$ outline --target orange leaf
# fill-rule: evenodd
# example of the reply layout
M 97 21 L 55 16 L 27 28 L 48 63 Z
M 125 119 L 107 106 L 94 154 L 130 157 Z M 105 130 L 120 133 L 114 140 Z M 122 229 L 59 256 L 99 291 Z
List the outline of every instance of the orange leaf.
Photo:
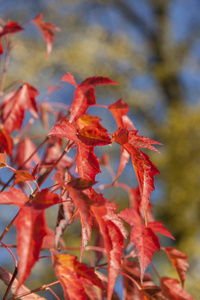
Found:
M 86 115 L 84 115 L 77 120 L 77 124 L 80 130 L 81 130 L 86 126 L 90 126 L 90 125 L 97 128 L 99 130 L 103 132 L 107 132 L 107 131 L 99 122 L 102 120 L 99 117 L 85 114 Z
M 7 166 L 7 161 L 6 156 L 6 152 L 2 153 L 0 153 L 0 168 L 8 167 Z
M 69 122 L 65 121 L 64 121 L 59 125 L 55 125 L 50 131 L 48 135 L 51 136 L 55 136 L 60 137 L 67 138 L 75 142 L 77 149 L 76 166 L 77 164 L 78 174 L 80 178 L 82 178 L 93 181 L 95 181 L 96 174 L 100 173 L 101 172 L 99 166 L 98 160 L 94 152 L 94 146 L 89 146 L 83 143 L 78 139 L 77 135 L 77 131 L 75 126 Z
M 28 171 L 24 170 L 15 170 L 17 171 L 10 170 L 10 171 L 15 173 L 15 181 L 13 182 L 13 186 L 19 183 L 19 182 L 34 181 L 35 181 L 35 177 L 32 176 Z
M 78 138 L 85 144 L 89 146 L 102 146 L 107 145 L 111 143 L 111 140 L 107 133 L 99 130 L 95 127 L 91 126 L 85 126 L 77 135 Z
M 103 290 L 103 286 L 100 280 L 95 273 L 93 269 L 89 268 L 86 264 L 78 262 L 77 257 L 70 255 L 66 254 L 62 254 L 54 255 L 52 252 L 52 258 L 56 275 L 59 279 L 61 283 L 64 293 L 65 299 L 74 300 L 80 299 L 81 300 L 87 300 L 86 295 L 84 289 L 84 283 L 91 285 L 94 285 Z
M 4 151 L 11 156 L 12 156 L 13 148 L 13 141 L 12 139 L 8 134 L 4 128 L 2 124 L 0 127 L 0 152 L 4 152 Z

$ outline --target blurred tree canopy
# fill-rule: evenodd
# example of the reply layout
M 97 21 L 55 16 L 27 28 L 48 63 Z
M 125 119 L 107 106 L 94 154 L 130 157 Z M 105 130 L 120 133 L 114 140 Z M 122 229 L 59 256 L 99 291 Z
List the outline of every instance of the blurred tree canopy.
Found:
M 147 135 L 165 144 L 161 149 L 161 155 L 149 154 L 161 173 L 157 180 L 157 187 L 159 193 L 152 196 L 157 219 L 166 224 L 176 238 L 176 247 L 188 255 L 190 266 L 186 288 L 195 298 L 200 292 L 197 282 L 200 270 L 200 263 L 198 259 L 200 252 L 200 195 L 199 191 L 200 177 L 200 67 L 200 2 L 196 0 L 139 0 L 47 0 L 18 0 L 14 10 L 15 0 L 0 1 L 1 17 L 5 20 L 9 19 L 21 23 L 34 17 L 42 11 L 45 20 L 59 26 L 62 31 L 56 34 L 53 51 L 48 59 L 44 61 L 45 51 L 45 46 L 41 37 L 32 24 L 27 24 L 27 30 L 19 34 L 15 38 L 16 47 L 13 52 L 7 79 L 7 84 L 13 80 L 20 79 L 25 79 L 40 91 L 47 88 L 47 84 L 58 85 L 62 75 L 69 71 L 80 81 L 90 76 L 97 75 L 107 76 L 119 83 L 119 87 L 102 89 L 98 91 L 101 99 L 109 103 L 121 97 L 130 105 L 130 113 L 137 122 L 136 126 L 142 135 Z

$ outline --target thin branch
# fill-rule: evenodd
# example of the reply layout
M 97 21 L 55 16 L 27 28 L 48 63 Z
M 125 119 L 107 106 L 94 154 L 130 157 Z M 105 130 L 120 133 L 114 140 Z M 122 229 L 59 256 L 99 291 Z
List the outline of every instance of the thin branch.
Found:
M 49 288 L 50 287 L 59 283 L 60 283 L 59 279 L 58 281 L 53 282 L 49 284 L 41 286 L 41 287 L 31 290 L 30 291 L 19 295 L 13 296 L 14 297 L 7 299 L 10 300 L 14 300 L 19 299 L 23 297 L 31 294 L 37 292 L 44 290 L 48 290 Z
M 48 135 L 43 141 L 32 153 L 23 163 L 18 169 L 19 170 L 21 170 L 24 166 L 34 155 L 47 141 L 49 139 Z M 5 182 L 5 184 L 1 190 L 1 192 L 5 190 L 5 189 L 10 183 L 14 178 L 15 177 L 15 173 L 9 180 L 6 184 Z
M 4 295 L 3 300 L 6 300 L 7 297 L 14 281 L 17 275 L 18 271 L 18 267 L 16 266 L 15 265 L 15 269 L 10 282 Z
M 17 214 L 16 214 L 14 218 L 13 218 L 9 224 L 4 230 L 1 236 L 0 237 L 0 242 L 3 238 L 8 232 L 10 228 L 13 224 L 18 216 L 20 211 L 20 208 Z

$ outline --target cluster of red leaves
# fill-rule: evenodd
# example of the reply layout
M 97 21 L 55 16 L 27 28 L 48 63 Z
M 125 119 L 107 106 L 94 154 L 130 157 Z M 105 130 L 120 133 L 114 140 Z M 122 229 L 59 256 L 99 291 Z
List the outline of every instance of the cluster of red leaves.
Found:
M 9 182 L 4 184 L 0 196 L 0 204 L 19 206 L 19 212 L 10 224 L 15 223 L 17 231 L 17 248 L 18 260 L 17 267 L 18 279 L 11 279 L 10 274 L 1 267 L 0 272 L 0 277 L 9 287 L 15 295 L 32 293 L 23 285 L 29 276 L 34 265 L 39 260 L 42 249 L 49 249 L 56 275 L 63 288 L 65 299 L 112 299 L 117 278 L 120 272 L 122 276 L 124 299 L 176 299 L 188 300 L 193 298 L 184 289 L 185 275 L 188 265 L 186 261 L 187 256 L 173 247 L 161 247 L 157 233 L 175 239 L 162 223 L 155 221 L 151 213 L 150 200 L 151 193 L 154 189 L 154 178 L 159 172 L 148 156 L 141 148 L 158 151 L 153 145 L 159 145 L 160 143 L 140 135 L 127 115 L 129 108 L 127 104 L 121 99 L 106 107 L 115 120 L 118 128 L 115 132 L 108 133 L 106 128 L 101 125 L 99 117 L 87 114 L 88 108 L 96 105 L 95 87 L 99 85 L 118 84 L 108 78 L 96 76 L 88 78 L 78 85 L 73 76 L 68 72 L 61 80 L 74 85 L 75 89 L 72 103 L 65 115 L 58 111 L 57 116 L 57 122 L 47 134 L 40 146 L 36 147 L 24 128 L 20 135 L 26 111 L 31 113 L 34 120 L 40 119 L 46 129 L 44 118 L 44 106 L 37 103 L 38 91 L 32 86 L 25 82 L 17 89 L 3 95 L 1 106 L 0 149 L 0 168 L 8 168 L 15 174 Z M 111 171 L 108 155 L 99 159 L 95 153 L 95 147 L 108 145 L 113 143 L 119 144 L 121 151 L 118 173 L 109 186 L 124 188 L 128 193 L 130 200 L 129 208 L 119 211 L 114 202 L 107 199 L 94 187 L 97 174 L 101 172 L 100 164 L 104 164 Z M 166 253 L 175 268 L 182 284 L 176 279 L 165 277 L 159 277 L 160 285 L 155 285 L 151 276 L 145 273 L 147 266 L 151 263 L 153 254 L 161 249 Z M 80 260 L 67 252 L 67 247 L 63 247 L 63 252 L 59 254 L 62 234 L 66 228 L 70 231 L 70 225 L 77 220 L 77 216 L 80 220 L 82 231 L 82 241 L 80 247 Z M 47 56 L 51 52 L 54 34 L 52 30 L 60 30 L 56 26 L 42 21 L 42 13 L 29 22 L 35 23 L 42 33 L 47 45 Z M 136 188 L 121 184 L 118 180 L 128 162 L 130 158 L 140 186 Z M 59 205 L 59 210 L 55 232 L 48 228 L 46 222 L 45 210 L 54 205 Z M 5 38 L 8 42 L 10 35 L 23 29 L 20 25 L 14 22 L 9 21 L 0 30 L 0 38 Z M 83 252 L 94 250 L 96 255 L 90 266 L 83 262 Z M 43 183 L 50 175 L 54 169 L 55 173 L 52 179 L 55 185 L 40 189 Z M 51 115 L 50 103 L 45 103 L 45 116 Z M 68 153 L 72 148 L 76 148 L 75 159 L 69 158 Z M 96 241 L 88 246 L 93 232 L 97 236 Z M 43 158 L 38 155 L 38 148 L 45 147 Z M 25 182 L 31 187 L 31 195 L 27 194 Z M 58 89 L 50 87 L 48 94 Z M 32 182 L 36 183 L 36 190 L 32 190 Z M 107 276 L 99 271 L 107 269 Z M 4 51 L 0 42 L 0 55 Z M 29 299 L 28 295 L 24 295 L 23 299 Z M 5 190 L 11 181 L 12 186 Z M 7 154 L 10 162 L 7 164 Z M 7 228 L 1 238 L 6 234 Z M 66 144 L 63 149 L 64 140 Z

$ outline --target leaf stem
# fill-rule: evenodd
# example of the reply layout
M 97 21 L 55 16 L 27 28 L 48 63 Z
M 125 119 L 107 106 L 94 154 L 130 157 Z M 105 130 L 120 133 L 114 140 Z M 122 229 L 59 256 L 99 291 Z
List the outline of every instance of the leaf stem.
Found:
M 16 268 L 18 264 L 16 259 L 14 255 L 10 249 L 9 250 L 8 246 L 1 241 L 0 242 L 2 245 L 2 246 L 6 248 L 13 258 L 15 262 L 15 266 Z

